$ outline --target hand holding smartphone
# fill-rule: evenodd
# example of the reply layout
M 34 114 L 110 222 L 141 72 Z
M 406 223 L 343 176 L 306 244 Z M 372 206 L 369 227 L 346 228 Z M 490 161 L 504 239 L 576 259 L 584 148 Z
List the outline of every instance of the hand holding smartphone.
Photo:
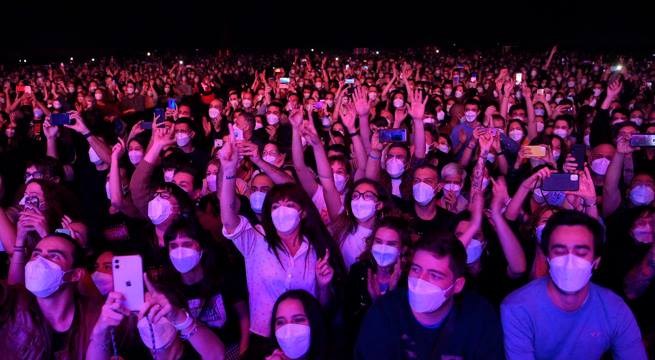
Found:
M 407 142 L 407 129 L 380 129 L 379 132 L 379 141 L 383 143 L 396 142 L 403 143 Z
M 143 305 L 144 301 L 143 272 L 142 260 L 140 255 L 130 255 L 126 256 L 117 256 L 113 257 L 112 261 L 113 279 L 114 291 L 120 293 L 125 297 L 124 306 L 131 311 L 139 311 Z

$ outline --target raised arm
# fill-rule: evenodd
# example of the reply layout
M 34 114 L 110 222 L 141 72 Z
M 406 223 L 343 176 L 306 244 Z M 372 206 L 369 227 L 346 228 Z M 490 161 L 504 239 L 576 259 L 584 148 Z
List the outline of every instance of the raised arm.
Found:
M 532 98 L 531 88 L 527 84 L 527 82 L 523 82 L 521 86 L 522 95 L 526 103 L 527 115 L 527 130 L 528 134 L 527 135 L 529 140 L 535 139 L 538 135 L 536 126 L 534 108 Z
M 533 190 L 538 180 L 541 180 L 549 176 L 554 170 L 544 167 L 523 181 L 511 199 L 505 211 L 504 215 L 507 220 L 513 221 L 517 219 L 521 212 L 523 203 L 528 196 Z
M 497 181 L 490 177 L 493 185 L 493 195 L 490 210 L 490 219 L 495 230 L 505 257 L 508 263 L 508 267 L 507 271 L 510 278 L 517 278 L 526 272 L 526 263 L 525 254 L 516 236 L 507 223 L 501 211 L 504 204 L 509 197 L 506 184 L 504 178 L 500 177 Z
M 380 163 L 384 146 L 379 140 L 379 132 L 375 132 L 371 138 L 371 150 L 368 156 L 366 167 L 366 178 L 375 181 L 380 181 L 380 173 L 381 167 Z
M 620 206 L 621 200 L 621 193 L 619 186 L 625 159 L 630 156 L 634 150 L 629 144 L 629 136 L 620 136 L 617 140 L 617 148 L 608 168 L 603 187 L 603 207 L 602 211 L 604 216 L 609 216 Z
M 368 99 L 368 95 L 366 90 L 362 87 L 358 87 L 354 90 L 353 99 L 359 120 L 359 126 L 360 138 L 366 153 L 369 153 L 371 149 L 370 139 L 370 135 L 369 119 L 371 103 Z
M 408 110 L 409 115 L 412 116 L 414 132 L 414 158 L 418 160 L 424 159 L 426 154 L 425 139 L 425 132 L 423 120 L 426 105 L 428 97 L 423 98 L 421 90 L 409 92 L 409 98 L 410 104 Z M 405 79 L 407 88 L 411 88 Z
M 238 145 L 240 154 L 248 158 L 266 174 L 270 177 L 274 184 L 292 183 L 294 181 L 292 177 L 288 175 L 285 171 L 261 159 L 258 145 L 251 142 L 242 142 Z
M 233 233 L 240 222 L 238 215 L 238 203 L 236 197 L 236 187 L 237 169 L 239 161 L 239 156 L 233 133 L 232 124 L 229 124 L 230 135 L 228 137 L 226 142 L 219 152 L 219 159 L 221 163 L 220 177 L 221 177 L 220 195 L 219 200 L 221 212 L 220 216 L 224 227 L 227 233 Z
M 46 138 L 46 155 L 53 158 L 58 159 L 57 144 L 57 140 L 59 128 L 50 124 L 49 117 L 43 122 L 43 132 Z
M 292 126 L 292 158 L 294 166 L 300 182 L 304 189 L 311 198 L 318 189 L 318 185 L 314 177 L 314 175 L 306 165 L 304 159 L 304 154 L 301 137 L 301 133 L 303 124 L 303 108 L 293 109 L 289 116 L 289 120 Z
M 63 125 L 66 127 L 74 130 L 82 135 L 86 138 L 88 142 L 90 147 L 95 151 L 98 156 L 104 163 L 109 164 L 111 161 L 111 150 L 109 146 L 102 141 L 101 141 L 99 137 L 92 135 L 91 132 L 85 124 L 83 119 L 78 112 L 75 111 L 70 113 L 70 118 L 75 121 L 70 125 Z
M 367 152 L 363 143 L 363 137 L 361 133 L 362 130 L 361 125 L 361 116 L 360 119 L 360 128 L 357 129 L 355 121 L 357 104 L 343 104 L 340 110 L 343 123 L 350 135 L 354 154 L 356 161 L 356 167 L 354 173 L 354 182 L 366 176 Z

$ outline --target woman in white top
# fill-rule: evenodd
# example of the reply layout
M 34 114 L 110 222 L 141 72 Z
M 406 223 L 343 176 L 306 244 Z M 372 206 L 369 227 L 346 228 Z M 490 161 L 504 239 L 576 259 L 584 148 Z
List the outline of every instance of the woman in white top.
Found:
M 254 226 L 244 217 L 237 214 L 239 208 L 235 194 L 235 179 L 240 155 L 237 149 L 233 135 L 229 135 L 227 144 L 220 150 L 221 170 L 220 202 L 223 233 L 227 239 L 231 239 L 244 257 L 249 293 L 251 332 L 255 334 L 252 346 L 257 347 L 256 342 L 266 342 L 270 335 L 270 315 L 276 300 L 285 291 L 295 289 L 303 289 L 315 296 L 323 305 L 327 305 L 333 295 L 334 283 L 345 278 L 339 250 L 321 220 L 317 210 L 301 187 L 296 184 L 275 185 L 267 194 L 262 209 L 262 225 Z

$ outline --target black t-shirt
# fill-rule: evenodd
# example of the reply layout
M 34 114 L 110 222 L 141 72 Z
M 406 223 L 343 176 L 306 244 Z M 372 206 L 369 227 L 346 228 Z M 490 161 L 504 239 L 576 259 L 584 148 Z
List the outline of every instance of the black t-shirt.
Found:
M 198 170 L 202 177 L 204 177 L 205 170 L 208 162 L 209 162 L 209 154 L 203 150 L 198 147 L 194 147 L 194 149 L 192 152 L 184 154 L 192 166 Z
M 420 237 L 429 234 L 448 231 L 452 221 L 454 214 L 438 206 L 436 208 L 436 215 L 431 220 L 425 220 L 418 217 L 416 213 L 413 205 L 412 205 L 409 213 L 413 219 L 412 230 Z
M 51 354 L 56 354 L 65 349 L 70 335 L 71 329 L 70 331 L 70 327 L 68 331 L 62 332 L 55 331 L 54 328 L 51 332 L 51 339 L 52 349 Z M 55 358 L 53 355 L 53 359 Z
M 435 328 L 425 327 L 416 320 L 409 305 L 407 289 L 398 289 L 380 298 L 370 309 L 363 322 L 355 350 L 355 359 L 442 359 L 446 358 L 481 359 L 504 359 L 502 332 L 499 318 L 487 301 L 474 293 L 466 291 L 458 295 L 448 316 Z

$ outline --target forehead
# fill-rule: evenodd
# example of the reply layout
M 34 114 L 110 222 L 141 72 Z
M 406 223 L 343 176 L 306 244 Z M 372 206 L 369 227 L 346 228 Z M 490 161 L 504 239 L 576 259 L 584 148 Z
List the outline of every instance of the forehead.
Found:
M 305 314 L 304 308 L 302 304 L 299 300 L 290 298 L 282 301 L 279 305 L 277 311 L 278 315 L 288 315 Z
M 362 183 L 358 185 L 357 185 L 354 190 L 358 192 L 363 193 L 369 191 L 377 194 L 377 192 L 374 186 L 370 184 L 366 183 Z
M 278 149 L 277 145 L 270 143 L 269 143 L 265 145 L 264 148 L 265 151 L 277 151 Z
M 178 130 L 186 130 L 190 129 L 190 126 L 188 124 L 184 123 L 176 123 L 175 125 L 175 129 Z
M 404 148 L 400 147 L 393 147 L 387 152 L 391 155 L 397 156 L 398 155 L 404 156 L 408 153 L 407 152 Z
M 376 231 L 375 236 L 377 238 L 384 240 L 399 240 L 400 236 L 397 231 L 391 228 L 385 227 L 381 227 Z
M 177 172 L 176 172 L 173 178 L 175 182 L 185 182 L 183 181 L 192 182 L 193 180 L 193 176 L 187 172 L 179 171 Z
M 588 246 L 593 252 L 594 248 L 594 243 L 593 234 L 589 229 L 584 226 L 578 225 L 560 225 L 555 228 L 551 234 L 549 244 L 549 248 L 553 248 L 555 246 L 564 246 L 568 248 L 583 246 Z
M 612 155 L 616 152 L 613 146 L 609 144 L 602 144 L 597 146 L 593 149 L 593 155 L 602 155 L 600 156 Z
M 272 187 L 273 183 L 270 177 L 265 175 L 260 175 L 262 176 L 256 176 L 252 181 L 251 185 L 254 186 L 260 187 L 264 186 L 268 186 Z
M 420 178 L 429 178 L 427 177 L 433 178 L 437 178 L 437 173 L 433 169 L 425 168 L 421 168 L 415 171 L 415 177 Z
M 111 263 L 112 257 L 113 257 L 113 253 L 109 251 L 105 251 L 98 257 L 96 263 L 100 264 L 105 263 Z
M 655 184 L 655 180 L 650 176 L 645 174 L 638 174 L 640 175 L 636 175 L 633 179 L 633 183 L 640 183 Z
M 49 236 L 39 241 L 35 248 L 44 253 L 55 250 L 61 252 L 70 259 L 74 249 L 72 243 L 71 245 L 68 241 L 57 236 Z
M 27 192 L 42 193 L 42 191 L 41 187 L 38 183 L 34 182 L 32 182 L 26 186 L 26 190 L 25 191 Z
M 412 259 L 412 264 L 420 266 L 425 272 L 431 270 L 440 272 L 444 274 L 449 278 L 453 278 L 453 274 L 450 268 L 450 256 L 438 257 L 436 255 L 424 250 L 418 250 L 414 255 Z

